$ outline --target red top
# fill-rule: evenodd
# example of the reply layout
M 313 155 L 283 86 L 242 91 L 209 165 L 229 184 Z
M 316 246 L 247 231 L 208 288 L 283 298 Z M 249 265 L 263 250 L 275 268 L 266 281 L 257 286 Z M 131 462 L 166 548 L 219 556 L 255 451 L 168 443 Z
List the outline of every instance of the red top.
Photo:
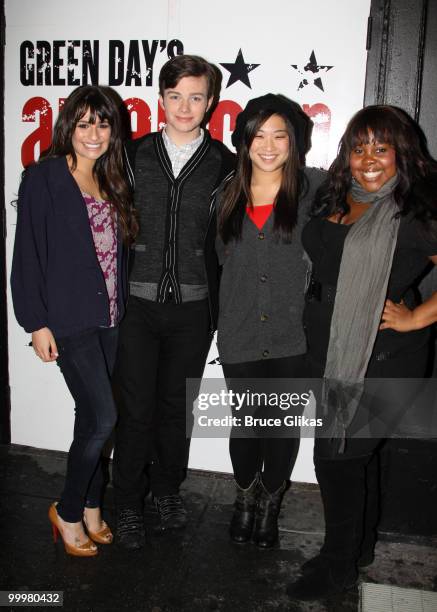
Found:
M 267 204 L 254 207 L 246 206 L 246 212 L 252 222 L 256 225 L 260 231 L 264 225 L 272 212 L 273 208 L 273 204 Z

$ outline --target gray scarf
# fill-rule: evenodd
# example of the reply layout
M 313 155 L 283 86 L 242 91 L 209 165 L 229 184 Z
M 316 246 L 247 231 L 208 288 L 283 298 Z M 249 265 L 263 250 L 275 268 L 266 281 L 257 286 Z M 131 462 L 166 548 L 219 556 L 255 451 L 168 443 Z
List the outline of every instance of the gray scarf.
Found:
M 395 175 L 381 187 L 378 192 L 372 193 L 365 191 L 357 182 L 353 183 L 350 193 L 355 202 L 371 203 L 370 208 L 352 225 L 345 240 L 339 274 L 335 301 L 330 330 L 330 337 L 324 376 L 322 404 L 325 410 L 325 414 L 334 412 L 334 423 L 332 437 L 341 439 L 338 452 L 344 451 L 345 430 L 355 415 L 362 394 L 364 379 L 377 334 L 384 306 L 400 221 L 396 214 L 399 210 L 394 200 L 393 193 L 399 178 Z

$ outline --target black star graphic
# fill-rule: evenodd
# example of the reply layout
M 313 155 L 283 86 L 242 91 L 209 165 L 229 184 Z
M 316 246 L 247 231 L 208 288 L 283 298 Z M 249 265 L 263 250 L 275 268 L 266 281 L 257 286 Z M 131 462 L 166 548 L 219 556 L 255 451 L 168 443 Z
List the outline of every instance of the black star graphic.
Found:
M 244 60 L 241 47 L 234 63 L 221 63 L 220 65 L 230 72 L 230 75 L 226 87 L 227 88 L 236 82 L 240 81 L 250 88 L 252 87 L 249 80 L 248 73 L 256 68 L 261 64 L 248 64 L 244 62 Z
M 299 68 L 297 64 L 290 65 L 302 75 L 309 72 L 315 75 L 321 72 L 328 72 L 334 66 L 322 65 L 318 65 L 317 62 L 314 50 L 313 49 L 310 56 L 309 61 L 303 68 Z M 324 90 L 321 78 L 308 75 L 308 78 L 304 78 L 299 82 L 298 90 L 310 84 L 310 79 L 314 85 L 323 91 Z

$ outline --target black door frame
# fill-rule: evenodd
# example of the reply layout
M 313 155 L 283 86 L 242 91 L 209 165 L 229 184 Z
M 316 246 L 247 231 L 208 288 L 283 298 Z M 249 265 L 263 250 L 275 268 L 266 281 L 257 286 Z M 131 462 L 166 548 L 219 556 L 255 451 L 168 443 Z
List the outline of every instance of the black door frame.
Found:
M 437 158 L 437 111 L 434 107 L 437 96 L 437 2 L 433 0 L 371 0 L 367 46 L 368 50 L 364 106 L 375 104 L 391 104 L 402 108 L 419 123 L 426 137 L 431 154 Z M 429 536 L 437 532 L 437 520 L 434 509 L 437 498 L 435 487 L 435 462 L 437 458 L 437 440 L 391 439 L 384 447 L 377 460 L 381 463 L 381 489 L 382 495 L 380 532 L 407 535 Z M 420 291 L 425 298 L 437 289 L 437 270 L 435 269 L 421 282 Z M 437 364 L 434 358 L 434 368 L 429 368 L 437 378 Z
M 368 52 L 364 101 L 365 106 L 372 104 L 391 104 L 401 107 L 411 115 L 420 125 L 427 137 L 429 150 L 437 158 L 437 134 L 435 127 L 437 120 L 437 109 L 434 110 L 437 93 L 437 79 L 435 67 L 437 52 L 437 3 L 433 0 L 371 0 L 371 9 L 369 19 L 367 48 Z

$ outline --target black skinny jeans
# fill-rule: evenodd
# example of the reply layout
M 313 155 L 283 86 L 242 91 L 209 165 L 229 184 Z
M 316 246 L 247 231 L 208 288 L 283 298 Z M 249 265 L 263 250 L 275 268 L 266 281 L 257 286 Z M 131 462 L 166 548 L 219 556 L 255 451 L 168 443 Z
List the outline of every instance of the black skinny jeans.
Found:
M 211 342 L 209 306 L 207 300 L 196 301 L 177 304 L 172 302 L 163 304 L 131 296 L 126 314 L 120 328 L 120 342 L 116 369 L 114 377 L 116 393 L 120 414 L 116 430 L 113 469 L 113 479 L 117 508 L 129 507 L 141 511 L 147 484 L 155 497 L 177 494 L 186 474 L 190 442 L 187 419 L 191 411 L 187 411 L 186 378 L 201 378 Z
M 74 436 L 68 455 L 67 470 L 65 485 L 58 507 L 58 513 L 67 522 L 77 522 L 82 519 L 84 507 L 100 507 L 103 487 L 103 475 L 101 461 L 101 452 L 115 425 L 116 419 L 116 408 L 111 389 L 111 377 L 117 350 L 118 328 L 112 328 L 100 328 L 75 335 L 56 339 L 59 355 L 57 362 L 75 402 L 75 413 Z
M 229 447 L 235 478 L 238 485 L 243 488 L 247 488 L 253 480 L 257 472 L 261 473 L 264 485 L 270 492 L 274 492 L 281 486 L 283 482 L 289 479 L 298 453 L 300 441 L 299 437 L 287 438 L 239 438 L 233 437 L 231 432 Z M 224 374 L 229 389 L 234 389 L 238 382 L 233 383 L 232 379 L 252 379 L 291 378 L 303 378 L 305 374 L 305 355 L 287 357 L 232 364 L 222 364 Z

